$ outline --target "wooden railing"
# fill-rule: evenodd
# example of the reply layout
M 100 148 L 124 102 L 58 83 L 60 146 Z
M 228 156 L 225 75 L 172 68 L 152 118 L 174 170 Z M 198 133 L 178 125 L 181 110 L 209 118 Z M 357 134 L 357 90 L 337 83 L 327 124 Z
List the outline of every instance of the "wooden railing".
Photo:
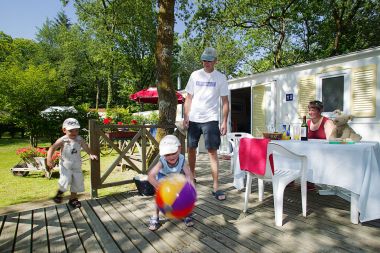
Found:
M 107 178 L 116 167 L 123 160 L 130 169 L 142 174 L 146 174 L 157 162 L 159 158 L 158 146 L 158 142 L 151 134 L 148 129 L 153 128 L 175 129 L 175 125 L 160 126 L 156 125 L 114 125 L 110 124 L 106 125 L 101 124 L 95 120 L 89 120 L 89 140 L 90 150 L 100 158 L 97 160 L 91 160 L 91 197 L 95 199 L 98 195 L 98 189 L 134 183 L 133 179 L 129 179 L 110 183 L 104 183 Z M 100 166 L 101 160 L 101 145 L 107 143 L 118 155 L 105 171 L 102 175 Z M 114 142 L 115 135 L 122 139 L 122 132 L 118 129 L 129 129 L 128 133 L 125 138 L 129 141 L 124 145 L 120 145 Z M 180 140 L 182 147 L 185 147 L 185 136 L 181 134 L 177 129 L 174 133 Z M 138 161 L 131 159 L 131 154 L 135 154 L 134 150 L 137 144 L 139 146 Z M 182 148 L 182 153 L 185 153 L 185 148 Z M 149 165 L 147 160 L 151 161 Z

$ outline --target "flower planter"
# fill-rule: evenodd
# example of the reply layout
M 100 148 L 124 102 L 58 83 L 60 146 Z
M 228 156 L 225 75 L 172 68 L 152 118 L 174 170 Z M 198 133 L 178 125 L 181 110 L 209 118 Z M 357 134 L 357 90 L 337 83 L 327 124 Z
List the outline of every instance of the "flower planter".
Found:
M 114 140 L 119 140 L 132 139 L 137 133 L 138 132 L 129 131 L 123 132 L 125 131 L 117 131 L 119 132 L 114 132 L 106 133 L 106 135 L 109 139 Z
M 16 154 L 19 155 L 22 160 L 12 168 L 11 167 L 11 172 L 16 176 L 24 176 L 28 175 L 30 171 L 43 171 L 46 177 L 50 179 L 53 169 L 48 168 L 46 162 L 47 148 L 25 147 L 27 148 L 21 148 L 16 151 Z M 59 151 L 55 151 L 52 157 L 53 162 L 57 165 L 59 161 L 60 153 Z
M 26 157 L 22 158 L 22 162 L 18 163 L 14 168 L 11 168 L 11 172 L 12 172 L 14 176 L 26 176 L 32 171 L 42 171 L 44 174 L 46 178 L 50 179 L 52 174 L 52 169 L 48 169 L 47 165 L 46 164 L 46 158 L 44 157 L 29 157 L 25 158 Z

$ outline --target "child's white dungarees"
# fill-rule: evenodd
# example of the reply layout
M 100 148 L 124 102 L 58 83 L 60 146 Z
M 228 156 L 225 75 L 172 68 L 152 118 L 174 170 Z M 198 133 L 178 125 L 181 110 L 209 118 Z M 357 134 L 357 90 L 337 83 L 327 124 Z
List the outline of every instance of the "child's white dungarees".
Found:
M 61 137 L 63 142 L 63 146 L 61 150 L 60 167 L 60 178 L 58 183 L 60 191 L 64 192 L 68 190 L 68 186 L 71 185 L 70 192 L 84 192 L 84 179 L 81 167 L 82 163 L 81 156 L 81 144 L 83 140 L 79 135 L 75 139 L 71 139 L 66 136 Z

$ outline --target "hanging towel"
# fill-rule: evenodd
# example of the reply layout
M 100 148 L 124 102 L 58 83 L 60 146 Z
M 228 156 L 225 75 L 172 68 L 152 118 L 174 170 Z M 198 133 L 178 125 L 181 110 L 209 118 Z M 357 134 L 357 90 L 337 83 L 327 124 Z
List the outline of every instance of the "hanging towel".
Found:
M 248 171 L 254 174 L 261 175 L 265 175 L 266 165 L 267 151 L 267 147 L 270 140 L 268 139 L 246 138 L 243 138 L 240 140 L 239 151 L 239 158 L 241 171 L 242 170 Z M 272 173 L 274 172 L 273 160 L 272 153 L 269 158 L 271 167 Z

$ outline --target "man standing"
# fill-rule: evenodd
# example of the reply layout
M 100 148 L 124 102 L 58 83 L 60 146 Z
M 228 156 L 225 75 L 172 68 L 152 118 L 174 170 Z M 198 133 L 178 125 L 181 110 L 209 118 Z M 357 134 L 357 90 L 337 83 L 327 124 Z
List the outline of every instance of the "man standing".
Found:
M 205 49 L 201 57 L 203 68 L 195 71 L 191 74 L 185 90 L 187 93 L 184 109 L 184 126 L 188 128 L 187 142 L 188 146 L 188 158 L 189 166 L 195 180 L 196 151 L 201 134 L 203 134 L 206 148 L 209 156 L 213 181 L 213 189 L 212 193 L 217 200 L 225 200 L 226 196 L 223 191 L 218 189 L 218 178 L 219 164 L 217 151 L 219 148 L 221 140 L 220 136 L 226 134 L 227 130 L 227 123 L 229 108 L 228 93 L 229 95 L 227 80 L 226 76 L 214 68 L 217 61 L 216 49 L 210 47 Z M 219 103 L 221 97 L 222 102 L 223 118 L 219 129 L 218 114 L 219 116 Z

